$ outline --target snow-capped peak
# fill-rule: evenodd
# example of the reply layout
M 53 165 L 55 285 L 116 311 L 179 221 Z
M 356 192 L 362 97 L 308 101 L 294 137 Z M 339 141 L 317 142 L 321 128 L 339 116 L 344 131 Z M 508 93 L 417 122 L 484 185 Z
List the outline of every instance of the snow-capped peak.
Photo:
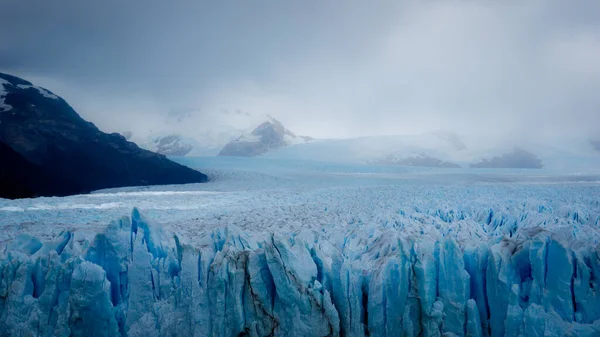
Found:
M 227 156 L 254 156 L 261 155 L 270 151 L 291 145 L 304 143 L 312 139 L 311 138 L 298 136 L 289 130 L 285 128 L 281 122 L 271 116 L 267 115 L 268 120 L 262 123 L 251 132 L 241 136 L 227 144 L 218 155 Z

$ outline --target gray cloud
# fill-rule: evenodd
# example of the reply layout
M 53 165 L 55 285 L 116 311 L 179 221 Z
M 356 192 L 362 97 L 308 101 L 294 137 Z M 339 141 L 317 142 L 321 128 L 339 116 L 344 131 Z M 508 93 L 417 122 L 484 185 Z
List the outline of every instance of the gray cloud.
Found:
M 263 1 L 178 2 L 129 0 L 96 2 L 61 0 L 53 1 L 2 1 L 0 12 L 0 69 L 35 80 L 67 98 L 83 115 L 108 131 L 158 127 L 168 111 L 191 109 L 201 115 L 228 108 L 275 115 L 296 132 L 321 137 L 345 137 L 376 134 L 411 133 L 443 128 L 466 132 L 531 137 L 597 133 L 600 120 L 600 5 L 597 1 L 451 1 L 366 3 L 358 1 L 332 2 L 311 0 L 299 2 Z

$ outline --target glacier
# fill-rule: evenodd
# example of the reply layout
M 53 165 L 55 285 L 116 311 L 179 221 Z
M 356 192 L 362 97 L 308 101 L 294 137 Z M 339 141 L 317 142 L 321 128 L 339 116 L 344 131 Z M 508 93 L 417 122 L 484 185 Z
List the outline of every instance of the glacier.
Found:
M 509 176 L 454 176 L 451 183 L 437 174 L 416 176 L 403 172 L 382 172 L 362 167 L 353 169 L 327 166 L 295 180 L 297 172 L 281 168 L 256 175 L 238 171 L 223 172 L 212 184 L 107 191 L 81 196 L 0 201 L 0 336 L 426 336 L 600 336 L 600 187 L 597 182 Z M 254 182 L 240 182 L 239 177 L 254 177 Z

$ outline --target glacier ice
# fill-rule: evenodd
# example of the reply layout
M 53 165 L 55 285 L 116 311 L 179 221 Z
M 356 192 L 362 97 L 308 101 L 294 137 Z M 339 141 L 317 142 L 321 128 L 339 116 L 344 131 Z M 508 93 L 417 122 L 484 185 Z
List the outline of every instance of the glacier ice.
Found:
M 220 157 L 200 160 L 213 179 L 209 184 L 118 189 L 71 197 L 10 200 L 0 199 L 0 336 L 334 336 L 600 336 L 600 188 L 594 175 L 554 175 L 547 172 L 446 173 L 390 167 Z
M 600 336 L 600 248 L 594 244 L 574 245 L 572 238 L 545 231 L 524 235 L 507 235 L 477 242 L 460 240 L 451 235 L 439 238 L 407 235 L 399 228 L 357 228 L 339 235 L 310 229 L 290 233 L 271 233 L 255 237 L 233 226 L 214 228 L 205 235 L 190 242 L 167 230 L 134 209 L 130 217 L 123 217 L 97 232 L 67 231 L 45 242 L 28 235 L 20 235 L 3 246 L 0 257 L 0 335 L 15 336 L 413 336 Z M 485 222 L 503 221 L 500 226 L 519 227 L 491 210 Z

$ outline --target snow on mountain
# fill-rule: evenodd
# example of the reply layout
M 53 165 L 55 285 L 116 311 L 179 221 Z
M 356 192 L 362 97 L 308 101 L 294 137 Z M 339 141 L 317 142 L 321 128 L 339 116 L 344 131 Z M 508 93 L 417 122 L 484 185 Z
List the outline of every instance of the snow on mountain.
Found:
M 9 88 L 26 90 L 31 88 L 37 90 L 39 94 L 43 97 L 55 100 L 59 100 L 58 96 L 43 88 L 32 84 L 24 84 L 22 83 L 14 85 L 9 81 L 5 80 L 7 79 L 0 78 L 0 112 L 8 111 L 12 109 L 12 105 L 6 104 L 6 97 L 9 93 Z
M 370 161 L 374 164 L 391 165 L 400 165 L 407 166 L 426 167 L 453 168 L 459 168 L 462 166 L 450 162 L 431 157 L 425 154 L 421 154 L 416 156 L 406 157 L 399 157 L 393 154 L 392 154 L 381 160 Z
M 225 145 L 219 153 L 219 156 L 245 156 L 249 157 L 262 155 L 270 151 L 275 150 L 292 145 L 302 144 L 310 141 L 311 137 L 298 136 L 284 127 L 283 124 L 274 118 L 269 116 L 269 120 L 261 124 L 251 132 L 243 135 Z
M 191 152 L 194 148 L 190 140 L 184 139 L 178 135 L 168 135 L 163 137 L 157 137 L 153 138 L 150 144 L 147 143 L 143 145 L 147 149 L 154 152 L 168 156 L 184 156 Z
M 238 110 L 224 110 L 218 113 L 211 113 L 207 114 L 192 111 L 172 113 L 167 116 L 163 124 L 145 132 L 132 132 L 131 139 L 143 148 L 170 156 L 215 156 L 228 144 L 233 141 L 256 142 L 259 136 L 253 133 L 261 124 L 270 123 L 274 120 L 271 116 L 260 114 L 252 114 Z M 296 144 L 303 143 L 311 138 L 305 137 L 299 137 L 285 129 L 283 136 L 285 144 Z
M 479 150 L 478 159 L 471 162 L 478 163 L 485 159 L 492 159 L 496 157 L 500 158 L 508 156 L 517 159 L 520 151 L 517 151 L 517 156 L 514 156 L 516 148 L 525 151 L 524 155 L 529 158 L 524 161 L 529 164 L 523 167 L 539 166 L 536 162 L 541 161 L 540 165 L 546 168 L 557 170 L 563 170 L 578 169 L 584 171 L 597 171 L 600 167 L 600 157 L 590 149 L 588 141 L 584 138 L 573 138 L 573 139 L 557 137 L 557 139 L 551 141 L 525 142 L 506 143 L 495 148 L 487 153 Z
M 517 148 L 529 153 L 540 160 L 544 168 L 560 170 L 574 168 L 585 170 L 597 170 L 600 166 L 600 157 L 589 147 L 589 142 L 582 139 L 576 139 L 554 143 L 550 142 L 542 142 L 512 141 L 488 139 L 479 135 L 457 135 L 450 132 L 432 132 L 415 135 L 397 135 L 365 137 L 346 139 L 334 139 L 318 140 L 292 147 L 281 148 L 265 155 L 275 158 L 301 159 L 323 161 L 333 161 L 351 163 L 374 163 L 432 167 L 442 163 L 449 163 L 465 167 L 479 163 L 483 160 L 510 154 Z M 516 165 L 523 168 L 529 167 L 532 165 Z
M 378 136 L 343 139 L 316 140 L 302 145 L 281 149 L 269 154 L 269 156 L 281 158 L 297 158 L 301 159 L 348 162 L 372 162 L 385 161 L 391 157 L 398 158 L 420 157 L 424 155 L 444 161 L 453 161 L 464 162 L 469 160 L 469 152 L 465 150 L 453 140 L 449 140 L 434 133 L 415 135 L 400 135 Z
M 211 183 L 174 187 L 129 188 L 64 198 L 0 200 L 0 325 L 5 335 L 187 336 L 520 336 L 599 336 L 600 330 L 600 229 L 599 177 L 549 176 L 534 172 L 527 176 L 515 173 L 432 175 L 389 170 L 382 174 L 381 167 L 281 161 L 267 158 L 215 158 L 213 163 L 197 160 L 204 167 L 231 167 Z M 250 173 L 263 174 L 264 180 L 246 179 Z M 264 187 L 267 178 L 276 184 Z
M 490 159 L 484 158 L 480 162 L 469 165 L 470 167 L 479 168 L 528 168 L 539 169 L 543 167 L 542 161 L 534 154 L 525 150 L 516 147 L 513 151 L 497 156 L 495 156 Z
M 0 78 L 0 112 L 3 112 L 8 111 L 12 109 L 11 105 L 6 104 L 5 100 L 8 93 L 8 89 L 5 87 L 10 86 L 12 86 L 12 84 L 4 79 Z
M 58 100 L 59 98 L 58 96 L 45 89 L 38 86 L 33 85 L 17 84 L 17 87 L 21 89 L 28 89 L 32 88 L 38 91 L 39 94 L 46 98 L 55 99 L 53 100 Z
M 198 128 L 193 134 L 174 128 L 164 131 L 152 131 L 145 134 L 132 133 L 131 140 L 143 148 L 155 152 L 170 156 L 212 156 L 217 154 L 225 144 L 243 134 L 244 130 L 239 130 L 232 127 L 224 126 L 215 126 L 212 128 L 205 126 Z

